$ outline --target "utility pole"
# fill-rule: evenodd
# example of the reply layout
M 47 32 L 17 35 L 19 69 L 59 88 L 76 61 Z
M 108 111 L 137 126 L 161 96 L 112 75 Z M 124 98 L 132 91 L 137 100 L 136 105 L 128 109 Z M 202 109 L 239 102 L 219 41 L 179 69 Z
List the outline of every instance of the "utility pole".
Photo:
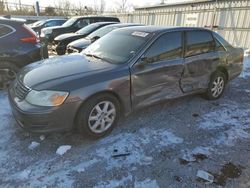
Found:
M 19 7 L 20 13 L 22 10 L 22 5 L 21 0 L 19 0 Z
M 36 1 L 35 8 L 36 15 L 39 16 L 40 14 L 40 10 L 39 3 L 40 2 Z
M 217 10 L 218 0 L 215 0 L 214 8 L 212 20 L 211 27 L 212 31 L 213 30 L 215 22 L 216 14 Z

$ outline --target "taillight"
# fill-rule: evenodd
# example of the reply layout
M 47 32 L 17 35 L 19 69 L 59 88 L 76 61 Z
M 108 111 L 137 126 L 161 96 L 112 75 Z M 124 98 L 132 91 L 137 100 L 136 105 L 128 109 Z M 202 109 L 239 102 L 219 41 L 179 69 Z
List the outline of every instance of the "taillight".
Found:
M 23 27 L 27 33 L 31 36 L 24 37 L 19 40 L 23 42 L 26 43 L 31 43 L 36 44 L 40 41 L 39 40 L 35 32 L 30 28 L 24 24 Z

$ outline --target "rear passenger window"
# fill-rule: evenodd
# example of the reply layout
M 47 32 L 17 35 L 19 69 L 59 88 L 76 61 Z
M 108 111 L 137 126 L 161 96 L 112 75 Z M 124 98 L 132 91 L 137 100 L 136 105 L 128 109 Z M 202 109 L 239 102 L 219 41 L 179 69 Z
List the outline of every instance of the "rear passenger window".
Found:
M 215 50 L 218 51 L 225 51 L 225 50 L 221 43 L 216 39 L 215 40 Z
M 47 27 L 57 26 L 58 24 L 56 20 L 52 21 L 50 21 L 45 24 L 46 28 Z
M 149 62 L 156 62 L 163 61 L 180 58 L 182 55 L 182 33 L 180 32 L 171 32 L 173 33 L 169 33 L 165 34 L 158 38 L 148 50 L 145 55 L 145 56 Z
M 214 51 L 215 47 L 215 44 L 212 36 L 210 32 L 204 31 L 187 31 L 186 34 L 186 56 L 191 56 L 200 54 L 205 53 L 212 51 Z
M 14 30 L 9 27 L 4 25 L 0 25 L 0 37 L 5 37 L 3 36 L 7 35 L 13 31 Z

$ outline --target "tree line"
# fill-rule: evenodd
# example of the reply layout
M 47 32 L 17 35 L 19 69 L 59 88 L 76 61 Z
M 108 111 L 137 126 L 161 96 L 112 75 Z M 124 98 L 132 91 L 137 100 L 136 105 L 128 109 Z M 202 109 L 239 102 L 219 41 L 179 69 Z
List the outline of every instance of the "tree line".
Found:
M 106 4 L 105 0 L 92 0 L 92 5 L 86 5 L 83 1 L 79 0 L 78 2 L 73 3 L 69 0 L 56 0 L 53 6 L 40 7 L 40 15 L 55 16 L 63 16 L 86 15 L 91 14 L 114 13 L 125 13 L 130 11 L 133 10 L 133 5 L 129 4 L 127 0 L 120 0 L 111 8 L 106 6 Z M 15 0 L 11 2 L 10 2 L 6 0 L 0 0 L 0 15 L 8 14 L 13 15 L 34 15 L 36 14 L 36 10 L 35 5 L 31 5 L 23 4 L 23 0 Z

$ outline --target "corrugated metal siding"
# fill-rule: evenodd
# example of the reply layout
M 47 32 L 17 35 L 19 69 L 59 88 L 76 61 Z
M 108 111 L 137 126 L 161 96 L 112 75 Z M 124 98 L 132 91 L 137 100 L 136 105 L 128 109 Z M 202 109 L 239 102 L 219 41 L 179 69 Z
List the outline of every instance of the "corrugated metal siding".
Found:
M 250 48 L 250 7 L 250 0 L 221 0 L 217 2 L 217 7 L 215 10 L 215 2 L 210 2 L 196 3 L 184 5 L 178 5 L 146 8 L 142 9 L 137 9 L 131 14 L 121 14 L 115 15 L 120 18 L 121 22 L 131 22 L 145 24 L 149 25 L 166 26 L 187 26 L 187 22 L 186 20 L 192 13 L 193 15 L 197 14 L 197 23 L 192 26 L 202 27 L 207 26 L 211 26 L 214 18 L 214 25 L 219 27 L 215 29 L 222 35 L 230 42 L 234 45 L 240 46 L 246 48 Z

